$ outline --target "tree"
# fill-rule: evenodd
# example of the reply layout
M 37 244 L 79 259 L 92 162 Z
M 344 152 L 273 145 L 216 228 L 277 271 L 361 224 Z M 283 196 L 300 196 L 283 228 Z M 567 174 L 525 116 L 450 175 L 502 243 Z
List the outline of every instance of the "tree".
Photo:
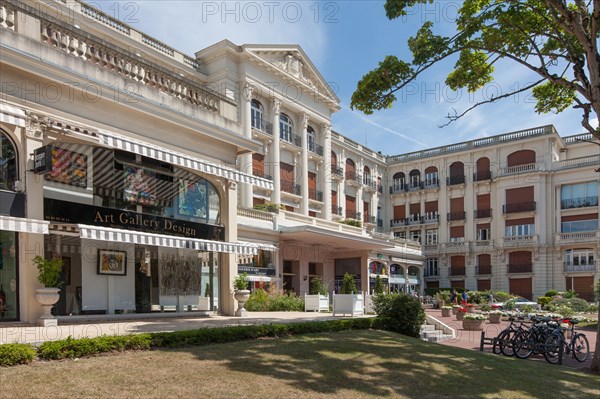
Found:
M 600 374 L 600 305 L 598 311 L 598 321 L 596 341 L 594 356 L 591 363 L 590 367 L 590 371 L 596 374 Z M 596 301 L 600 303 L 600 282 L 597 282 L 594 288 Z
M 384 293 L 384 289 L 381 277 L 378 274 L 375 281 L 374 293 L 377 294 L 382 294 Z
M 462 112 L 447 116 L 448 121 L 444 126 L 462 117 L 476 107 L 531 90 L 536 102 L 535 110 L 539 113 L 561 112 L 571 106 L 582 111 L 582 126 L 600 141 L 600 128 L 594 128 L 590 123 L 590 116 L 600 116 L 600 56 L 598 46 L 600 18 L 600 0 L 464 0 L 457 14 L 455 35 L 448 37 L 437 35 L 433 32 L 434 23 L 426 21 L 414 36 L 407 41 L 413 57 L 412 61 L 404 61 L 392 55 L 386 56 L 378 67 L 364 75 L 352 96 L 351 107 L 370 115 L 374 110 L 391 108 L 396 99 L 395 94 L 433 66 L 448 59 L 456 58 L 455 68 L 447 75 L 446 84 L 453 90 L 467 88 L 469 92 L 474 92 L 493 80 L 494 65 L 503 60 L 528 69 L 538 75 L 538 80 L 517 89 L 477 103 Z M 420 4 L 434 3 L 434 0 L 387 0 L 385 4 L 386 15 L 390 20 L 407 15 L 407 8 Z
M 354 276 L 347 273 L 345 273 L 343 279 L 343 285 L 340 293 L 343 294 L 353 294 L 358 293 L 358 289 L 357 289 L 355 281 Z

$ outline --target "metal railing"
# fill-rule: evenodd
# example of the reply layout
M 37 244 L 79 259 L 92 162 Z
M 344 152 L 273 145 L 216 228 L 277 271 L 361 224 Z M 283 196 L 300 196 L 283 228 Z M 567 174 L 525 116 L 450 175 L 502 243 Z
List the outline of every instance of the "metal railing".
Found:
M 301 141 L 302 143 L 301 137 L 295 134 L 294 134 L 292 129 L 287 129 L 280 131 L 280 139 L 295 145 L 299 147 L 301 147 Z
M 389 193 L 392 194 L 403 193 L 409 190 L 407 185 L 394 185 L 389 187 Z
M 323 192 L 315 189 L 309 189 L 309 199 L 314 200 L 321 202 L 323 201 Z
M 532 263 L 516 264 L 509 264 L 511 263 L 507 264 L 507 273 L 532 273 Z
M 424 189 L 439 189 L 439 179 L 427 179 L 422 183 Z
M 350 171 L 346 171 L 345 174 L 345 179 L 349 181 L 352 181 L 357 183 L 362 184 L 362 179 L 361 175 L 356 173 L 357 172 Z
M 404 226 L 408 225 L 408 219 L 404 218 L 405 219 L 394 219 L 390 220 L 390 227 L 397 227 Z
M 528 201 L 530 202 L 526 202 L 510 204 L 503 205 L 503 214 L 508 214 L 526 212 L 531 212 L 536 210 L 536 202 L 534 201 Z
M 343 212 L 342 207 L 336 205 L 332 205 L 331 211 L 332 213 L 332 215 L 336 215 L 341 216 L 343 215 Z
M 314 142 L 308 142 L 308 150 L 318 155 L 323 156 L 323 146 L 318 144 Z
M 465 182 L 466 180 L 464 175 L 460 176 L 451 176 L 446 178 L 447 185 L 454 185 L 465 184 Z
M 449 212 L 447 215 L 447 221 L 454 221 L 465 220 L 466 216 L 466 212 L 462 211 L 463 212 Z
M 375 190 L 377 189 L 377 182 L 372 180 L 368 177 L 364 176 L 366 177 L 363 177 L 363 185 L 370 189 Z
M 492 214 L 492 209 L 478 209 L 474 211 L 474 216 L 476 219 L 483 218 L 490 218 Z
M 462 276 L 466 275 L 466 268 L 464 267 L 452 267 L 451 265 L 450 270 L 450 275 L 453 276 Z
M 596 260 L 592 260 L 586 264 L 574 264 L 571 262 L 564 262 L 564 271 L 567 272 L 592 272 L 597 270 Z
M 598 196 L 591 196 L 587 197 L 576 198 L 561 200 L 561 209 L 569 209 L 574 208 L 587 207 L 598 206 Z
M 488 275 L 492 274 L 492 266 L 490 265 L 479 265 L 477 266 L 476 267 L 476 275 Z
M 359 220 L 361 219 L 361 213 L 353 210 L 346 210 L 346 218 L 350 219 Z
M 363 222 L 366 223 L 372 224 L 376 224 L 376 217 L 374 216 L 365 216 Z
M 477 173 L 478 172 L 473 173 L 473 181 L 475 182 L 484 181 L 488 181 L 492 179 L 492 176 L 491 171 L 485 171 L 487 172 Z
M 344 177 L 343 169 L 340 167 L 333 165 L 331 167 L 331 172 L 333 176 L 336 176 L 342 178 Z
M 261 118 L 255 117 L 253 117 L 252 120 L 251 124 L 252 128 L 256 129 L 267 134 L 272 135 L 273 133 L 273 127 L 272 123 L 268 122 Z
M 290 181 L 285 180 L 281 180 L 280 183 L 281 187 L 281 191 L 292 194 L 297 195 L 301 195 L 301 185 L 297 184 L 293 184 L 295 183 Z

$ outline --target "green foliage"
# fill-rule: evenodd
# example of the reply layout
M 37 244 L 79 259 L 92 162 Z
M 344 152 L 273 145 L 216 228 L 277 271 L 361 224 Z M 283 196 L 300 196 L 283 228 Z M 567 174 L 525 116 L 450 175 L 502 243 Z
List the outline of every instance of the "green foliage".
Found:
M 234 280 L 233 285 L 235 290 L 246 290 L 248 289 L 249 279 L 246 272 L 237 275 Z
M 384 293 L 384 289 L 383 285 L 382 280 L 379 275 L 377 275 L 375 281 L 375 285 L 374 290 L 375 294 L 382 294 Z
M 279 213 L 279 209 L 284 209 L 284 206 L 280 204 L 280 205 L 275 204 L 271 203 L 266 203 L 264 204 L 258 204 L 254 205 L 254 209 L 273 213 Z
M 378 295 L 373 297 L 373 306 L 379 320 L 377 322 L 378 327 L 412 337 L 419 337 L 421 327 L 425 320 L 425 313 L 419 300 L 410 295 L 404 294 L 388 294 L 386 295 Z
M 245 309 L 249 311 L 304 311 L 304 302 L 302 298 L 297 297 L 291 293 L 286 294 L 279 292 L 267 292 L 262 289 L 257 289 L 251 293 L 249 300 L 245 304 Z
M 480 307 L 481 311 L 488 312 L 491 310 L 491 305 L 487 304 L 489 303 L 483 303 L 485 304 L 481 304 Z
M 38 270 L 38 281 L 46 287 L 48 288 L 52 287 L 55 288 L 59 288 L 63 283 L 61 280 L 61 274 L 63 263 L 61 259 L 57 258 L 46 259 L 40 256 L 36 256 L 33 260 L 34 264 Z
M 511 298 L 512 297 L 509 293 L 502 291 L 494 291 L 493 294 L 494 298 L 499 302 L 504 302 Z
M 450 302 L 450 300 L 451 292 L 448 290 L 439 290 L 434 296 L 437 301 L 442 301 L 446 303 Z
M 543 309 L 552 301 L 552 297 L 548 296 L 541 296 L 537 298 L 537 302 L 541 307 Z
M 19 364 L 27 364 L 33 361 L 36 355 L 36 351 L 34 347 L 28 344 L 20 344 L 8 344 L 0 345 L 0 366 L 2 367 L 11 366 Z
M 205 297 L 210 297 L 211 295 L 210 283 L 208 281 L 205 286 Z
M 322 279 L 319 277 L 313 277 L 310 282 L 310 289 L 309 291 L 310 295 L 316 295 L 318 294 L 323 295 L 327 295 L 329 291 L 327 285 L 323 283 Z
M 448 116 L 449 122 L 456 120 L 477 106 L 513 96 L 532 89 L 536 104 L 535 109 L 537 113 L 561 112 L 569 107 L 581 108 L 583 116 L 582 127 L 600 139 L 600 129 L 593 129 L 589 123 L 590 115 L 600 115 L 600 102 L 596 91 L 600 81 L 600 68 L 598 62 L 598 23 L 589 22 L 599 20 L 592 7 L 597 7 L 597 1 L 551 1 L 529 0 L 516 1 L 508 0 L 465 0 L 458 3 L 454 29 L 444 26 L 439 30 L 453 32 L 450 36 L 435 34 L 436 27 L 431 19 L 425 20 L 414 36 L 408 39 L 407 44 L 413 59 L 402 60 L 393 55 L 387 55 L 376 67 L 361 78 L 351 99 L 351 107 L 370 115 L 375 110 L 389 109 L 397 99 L 397 92 L 405 88 L 438 64 L 447 65 L 447 61 L 455 60 L 454 66 L 447 75 L 446 84 L 453 90 L 465 88 L 470 92 L 480 89 L 493 80 L 494 66 L 501 65 L 501 70 L 514 65 L 537 74 L 538 80 L 532 82 L 524 81 L 515 88 L 494 97 L 475 103 L 464 112 Z M 407 11 L 411 7 L 434 2 L 433 0 L 387 0 L 384 6 L 387 17 L 393 19 L 408 15 Z
M 580 298 L 564 298 L 554 297 L 547 305 L 547 309 L 552 312 L 561 313 L 555 309 L 562 307 L 566 307 L 571 309 L 575 312 L 585 312 L 589 305 L 586 301 Z
M 557 295 L 558 295 L 558 291 L 556 290 L 550 290 L 546 291 L 546 292 L 544 296 L 547 297 L 553 297 Z
M 560 292 L 559 291 L 559 295 L 563 298 L 569 299 L 578 297 L 578 293 L 576 291 L 570 290 L 566 290 L 568 291 Z
M 354 276 L 347 273 L 344 274 L 342 290 L 341 288 L 340 294 L 353 294 L 358 293 L 358 289 L 357 289 L 355 281 Z
M 350 219 L 345 219 L 338 222 L 340 223 L 356 227 L 362 227 L 362 223 L 358 220 Z
M 488 303 L 489 301 L 489 297 L 490 291 L 469 291 L 467 294 L 469 303 L 480 304 Z
M 142 334 L 119 336 L 104 336 L 93 338 L 89 338 L 73 339 L 71 336 L 64 340 L 52 341 L 44 342 L 38 349 L 38 355 L 40 359 L 49 360 L 55 360 L 67 358 L 76 358 L 95 355 L 102 353 L 129 350 L 139 350 L 150 349 L 151 345 L 151 334 L 146 333 Z

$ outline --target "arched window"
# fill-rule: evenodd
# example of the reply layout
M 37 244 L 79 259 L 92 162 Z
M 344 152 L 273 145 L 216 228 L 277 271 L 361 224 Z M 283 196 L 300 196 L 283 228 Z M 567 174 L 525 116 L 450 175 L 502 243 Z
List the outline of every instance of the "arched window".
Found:
M 363 183 L 366 185 L 371 185 L 371 180 L 372 182 L 371 176 L 371 172 L 369 167 L 365 165 L 363 171 Z
M 474 181 L 482 181 L 491 179 L 490 164 L 490 160 L 486 157 L 482 157 L 477 160 L 476 165 L 476 172 L 474 176 Z
M 314 129 L 310 126 L 308 126 L 307 129 L 307 138 L 308 150 L 314 152 L 315 152 L 315 133 Z
M 460 184 L 464 184 L 465 182 L 464 169 L 464 164 L 461 162 L 455 162 L 450 165 L 450 175 L 447 183 L 450 185 Z
M 10 191 L 14 191 L 15 187 L 15 183 L 18 179 L 17 168 L 17 154 L 15 146 L 6 133 L 0 131 L 0 189 Z
M 420 171 L 416 169 L 414 169 L 409 173 L 410 183 L 410 187 L 411 189 L 415 189 L 420 187 Z
M 536 160 L 536 155 L 535 151 L 531 150 L 521 150 L 511 153 L 507 158 L 507 167 L 522 165 L 535 164 Z
M 346 165 L 345 178 L 348 180 L 356 180 L 356 168 L 355 164 L 353 160 L 347 157 L 346 161 Z
M 337 156 L 333 150 L 331 152 L 331 163 L 332 171 L 335 168 L 337 168 Z
M 437 186 L 439 185 L 438 178 L 438 170 L 435 166 L 430 166 L 425 169 L 425 176 L 424 183 L 426 187 L 433 186 Z
M 394 191 L 404 190 L 406 182 L 405 179 L 405 175 L 403 172 L 399 172 L 393 175 L 393 187 Z
M 293 123 L 290 117 L 285 114 L 281 113 L 279 118 L 280 122 L 280 138 L 286 141 L 291 143 L 292 141 L 292 137 Z
M 258 100 L 254 99 L 251 102 L 251 126 L 259 130 L 263 130 L 262 125 L 264 109 L 262 105 Z

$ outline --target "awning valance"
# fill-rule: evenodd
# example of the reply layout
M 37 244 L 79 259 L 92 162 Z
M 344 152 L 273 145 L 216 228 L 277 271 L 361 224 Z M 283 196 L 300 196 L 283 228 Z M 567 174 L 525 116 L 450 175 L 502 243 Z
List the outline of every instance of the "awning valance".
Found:
M 98 130 L 98 137 L 100 144 L 151 158 L 164 162 L 176 165 L 238 182 L 272 190 L 273 188 L 273 182 L 269 180 L 241 172 L 235 169 L 217 164 L 158 146 L 115 134 L 115 133 L 102 130 Z
M 253 275 L 248 275 L 248 280 L 252 282 L 270 282 L 272 281 L 272 277 L 267 276 Z
M 21 127 L 25 127 L 26 116 L 25 112 L 21 109 L 4 103 L 0 103 L 0 122 L 6 123 Z
M 235 243 L 197 239 L 148 233 L 128 230 L 117 229 L 78 224 L 81 238 L 96 240 L 128 243 L 175 248 L 184 248 L 204 251 L 256 255 L 258 254 L 258 248 L 255 244 L 242 242 Z
M 238 241 L 240 244 L 257 247 L 255 248 L 266 251 L 274 252 L 278 250 L 278 247 L 272 244 L 264 243 L 247 242 L 243 241 Z
M 45 234 L 49 234 L 49 230 L 48 228 L 49 222 L 46 221 L 30 219 L 5 216 L 0 215 L 0 230 L 4 230 L 11 231 L 28 233 Z

